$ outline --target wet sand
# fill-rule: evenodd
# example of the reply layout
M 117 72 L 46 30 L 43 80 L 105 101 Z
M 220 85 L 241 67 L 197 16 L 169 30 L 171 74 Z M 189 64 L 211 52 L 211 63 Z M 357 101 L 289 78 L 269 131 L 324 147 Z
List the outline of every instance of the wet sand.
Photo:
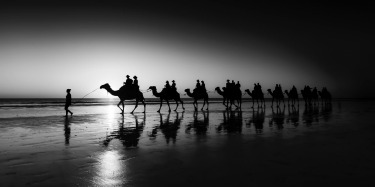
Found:
M 158 105 L 148 106 L 146 114 L 141 113 L 144 107 L 140 107 L 134 115 L 126 113 L 123 117 L 115 106 L 72 107 L 72 112 L 77 111 L 73 117 L 65 118 L 55 113 L 48 115 L 0 118 L 0 176 L 1 186 L 170 186 L 314 186 L 350 185 L 362 186 L 374 183 L 372 177 L 375 170 L 375 143 L 373 117 L 375 110 L 374 101 L 335 101 L 331 107 L 321 107 L 305 108 L 302 102 L 299 108 L 288 107 L 272 110 L 268 102 L 265 110 L 260 108 L 250 109 L 250 103 L 245 103 L 242 110 L 225 111 L 221 104 L 210 104 L 210 111 L 194 111 L 191 105 L 186 105 L 186 112 L 181 111 L 168 113 L 164 105 L 161 114 L 156 112 Z M 127 106 L 127 112 L 131 110 L 133 106 Z

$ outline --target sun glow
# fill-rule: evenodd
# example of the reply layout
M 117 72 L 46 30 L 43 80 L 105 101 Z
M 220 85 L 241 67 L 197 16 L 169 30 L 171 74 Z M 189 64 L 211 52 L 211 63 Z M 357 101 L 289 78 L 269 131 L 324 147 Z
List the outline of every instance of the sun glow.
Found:
M 121 155 L 116 151 L 107 151 L 98 156 L 99 163 L 97 167 L 96 175 L 94 181 L 94 186 L 118 186 L 123 184 L 126 182 L 125 173 L 126 172 L 124 163 L 122 162 L 121 161 Z

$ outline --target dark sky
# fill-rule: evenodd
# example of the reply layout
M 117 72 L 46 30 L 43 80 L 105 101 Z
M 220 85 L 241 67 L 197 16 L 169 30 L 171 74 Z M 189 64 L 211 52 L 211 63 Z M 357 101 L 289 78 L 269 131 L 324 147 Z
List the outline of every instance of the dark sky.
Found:
M 309 64 L 301 64 L 301 66 L 310 65 L 316 69 L 310 71 L 319 81 L 318 86 L 322 86 L 321 79 L 327 79 L 327 85 L 334 95 L 340 97 L 373 97 L 375 92 L 372 66 L 375 37 L 373 26 L 373 5 L 364 1 L 356 4 L 344 3 L 334 3 L 328 4 L 323 2 L 292 4 L 275 3 L 268 1 L 264 3 L 251 3 L 243 4 L 230 1 L 201 2 L 193 3 L 189 1 L 154 3 L 141 2 L 133 3 L 118 1 L 64 1 L 51 3 L 40 1 L 34 1 L 26 3 L 21 1 L 14 1 L 0 7 L 2 35 L 5 36 L 17 28 L 27 32 L 35 32 L 40 35 L 46 35 L 43 30 L 38 29 L 38 25 L 50 26 L 48 32 L 60 33 L 67 33 L 66 25 L 93 33 L 100 33 L 102 29 L 111 34 L 132 30 L 136 32 L 147 32 L 148 36 L 157 33 L 157 38 L 162 39 L 184 38 L 186 44 L 192 39 L 205 41 L 215 48 L 223 44 L 228 44 L 223 50 L 231 49 L 245 53 L 247 49 L 259 47 L 263 52 L 271 46 L 270 50 L 288 51 L 288 55 L 292 54 L 298 59 L 305 59 Z M 299 61 L 291 63 L 285 63 L 286 68 L 292 69 Z M 308 74 L 310 82 L 305 84 L 314 84 L 313 77 Z M 264 64 L 268 68 L 277 67 L 271 64 Z M 124 22 L 132 27 L 123 27 Z M 5 37 L 0 39 L 6 41 Z

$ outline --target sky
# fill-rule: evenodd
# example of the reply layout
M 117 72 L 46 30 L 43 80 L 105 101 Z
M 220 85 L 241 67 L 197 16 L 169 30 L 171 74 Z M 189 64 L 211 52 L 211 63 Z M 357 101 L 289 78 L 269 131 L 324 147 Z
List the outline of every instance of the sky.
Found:
M 135 3 L 125 3 L 121 1 L 55 1 L 51 2 L 35 1 L 30 2 L 16 1 L 0 7 L 0 98 L 65 98 L 67 88 L 72 89 L 72 96 L 79 98 L 106 83 L 110 84 L 114 90 L 120 88 L 128 75 L 138 77 L 141 90 L 145 90 L 150 86 L 156 86 L 160 92 L 167 80 L 175 80 L 180 94 L 187 88 L 193 89 L 197 79 L 205 81 L 207 90 L 225 86 L 226 79 L 240 81 L 242 90 L 253 89 L 253 84 L 259 82 L 264 90 L 274 88 L 275 84 L 281 84 L 284 89 L 289 89 L 294 85 L 301 90 L 305 84 L 320 89 L 325 85 L 336 98 L 366 98 L 373 97 L 375 92 L 372 66 L 375 36 L 372 26 L 372 5 L 367 3 L 357 4 L 344 4 L 306 3 L 289 5 L 285 4 L 266 4 L 256 3 L 244 4 L 222 1 L 194 3 L 189 1 L 154 3 L 141 2 Z M 87 96 L 93 98 L 110 97 L 105 90 L 99 90 Z M 211 93 L 209 97 L 221 97 L 215 93 Z M 149 91 L 144 97 L 153 97 Z

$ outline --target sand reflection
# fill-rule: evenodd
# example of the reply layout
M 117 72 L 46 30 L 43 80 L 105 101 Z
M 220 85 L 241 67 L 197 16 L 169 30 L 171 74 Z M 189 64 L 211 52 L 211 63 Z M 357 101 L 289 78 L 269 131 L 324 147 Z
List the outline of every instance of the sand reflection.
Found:
M 113 150 L 109 151 L 106 151 L 99 155 L 98 157 L 98 161 L 99 163 L 96 168 L 96 175 L 93 182 L 94 182 L 94 186 L 118 186 L 124 184 L 127 180 L 125 176 L 126 171 L 125 162 L 121 159 L 122 155 L 117 152 L 119 151 Z

